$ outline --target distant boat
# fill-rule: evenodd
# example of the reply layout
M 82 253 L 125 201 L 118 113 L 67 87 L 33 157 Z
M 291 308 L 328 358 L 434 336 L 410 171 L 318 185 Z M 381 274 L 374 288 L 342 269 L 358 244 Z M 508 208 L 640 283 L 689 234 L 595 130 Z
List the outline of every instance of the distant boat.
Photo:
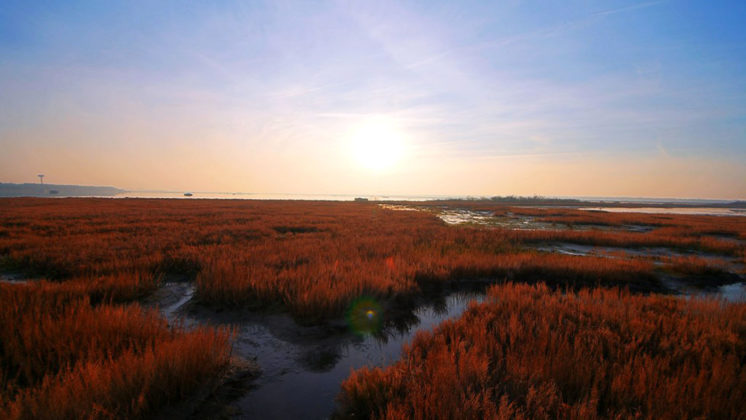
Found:
M 186 193 L 184 193 L 185 198 L 186 197 L 190 197 L 194 195 L 193 194 L 188 192 Z
M 49 190 L 49 194 L 50 194 L 54 195 L 59 193 L 59 191 L 57 190 Z

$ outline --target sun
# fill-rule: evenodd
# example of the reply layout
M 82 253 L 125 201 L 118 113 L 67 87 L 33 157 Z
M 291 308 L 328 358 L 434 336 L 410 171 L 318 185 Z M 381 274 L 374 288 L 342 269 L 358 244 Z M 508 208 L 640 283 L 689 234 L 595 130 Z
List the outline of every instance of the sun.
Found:
M 352 131 L 350 138 L 351 153 L 357 165 L 372 172 L 383 172 L 392 168 L 401 160 L 404 154 L 406 141 L 402 131 L 393 121 L 385 118 L 378 117 L 366 120 L 357 125 Z

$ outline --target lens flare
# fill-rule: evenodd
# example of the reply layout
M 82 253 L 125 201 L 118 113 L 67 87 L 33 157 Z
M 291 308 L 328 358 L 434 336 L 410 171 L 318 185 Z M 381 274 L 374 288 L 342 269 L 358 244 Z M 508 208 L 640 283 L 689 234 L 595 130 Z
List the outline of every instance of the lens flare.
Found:
M 347 320 L 351 330 L 360 335 L 373 334 L 380 331 L 382 323 L 382 307 L 372 298 L 363 297 L 353 302 L 347 312 Z

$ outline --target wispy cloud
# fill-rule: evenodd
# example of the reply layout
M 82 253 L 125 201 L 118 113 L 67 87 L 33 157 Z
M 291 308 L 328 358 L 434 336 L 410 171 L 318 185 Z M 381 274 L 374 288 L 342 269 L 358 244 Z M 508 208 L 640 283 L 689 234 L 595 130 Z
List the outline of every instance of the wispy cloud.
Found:
M 338 144 L 348 130 L 374 117 L 393 121 L 412 145 L 407 178 L 425 180 L 439 171 L 439 161 L 469 169 L 471 161 L 545 159 L 594 159 L 617 154 L 629 160 L 690 156 L 723 160 L 746 156 L 746 99 L 742 94 L 746 81 L 743 71 L 745 32 L 725 5 L 692 5 L 692 13 L 679 13 L 674 2 L 605 3 L 563 2 L 557 6 L 545 3 L 511 2 L 482 3 L 320 2 L 287 2 L 203 4 L 171 10 L 156 4 L 146 17 L 139 5 L 118 4 L 115 11 L 84 6 L 54 9 L 32 20 L 25 8 L 7 7 L 3 19 L 38 22 L 33 25 L 4 25 L 17 33 L 12 49 L 0 30 L 0 92 L 0 141 L 3 147 L 0 166 L 12 167 L 15 155 L 27 157 L 38 165 L 53 161 L 53 147 L 75 150 L 81 161 L 108 162 L 111 155 L 127 160 L 110 166 L 146 167 L 138 181 L 166 171 L 153 162 L 169 159 L 168 170 L 178 171 L 179 159 L 201 168 L 203 156 L 224 156 L 223 166 L 266 185 L 260 189 L 270 192 L 272 179 L 264 173 L 281 174 L 280 166 L 312 183 L 326 175 L 353 184 L 349 159 Z M 88 173 L 96 173 L 103 165 L 91 165 Z

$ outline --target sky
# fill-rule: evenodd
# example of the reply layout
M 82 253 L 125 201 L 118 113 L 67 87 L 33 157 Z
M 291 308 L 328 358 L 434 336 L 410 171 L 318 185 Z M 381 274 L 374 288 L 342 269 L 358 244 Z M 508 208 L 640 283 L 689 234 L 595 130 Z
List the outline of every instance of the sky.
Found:
M 528 1 L 217 1 L 37 2 L 6 0 L 0 2 L 0 182 L 36 182 L 40 172 L 48 183 L 114 186 L 134 190 L 331 194 L 615 196 L 743 199 L 746 191 L 746 1 L 592 1 L 588 0 Z

